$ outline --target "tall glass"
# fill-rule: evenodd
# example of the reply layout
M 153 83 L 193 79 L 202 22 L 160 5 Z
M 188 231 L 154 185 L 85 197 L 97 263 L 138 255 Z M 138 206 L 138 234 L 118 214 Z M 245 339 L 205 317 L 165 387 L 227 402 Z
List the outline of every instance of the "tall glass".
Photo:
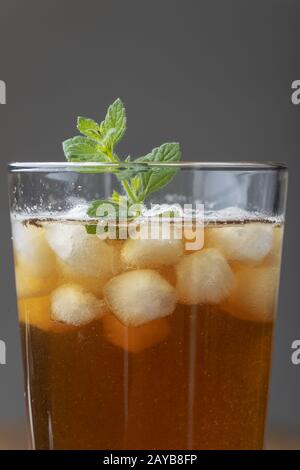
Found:
M 26 392 L 33 447 L 40 449 L 261 449 L 263 445 L 271 356 L 272 337 L 277 297 L 287 184 L 287 171 L 284 165 L 252 163 L 199 163 L 126 165 L 49 163 L 16 163 L 9 166 L 9 179 L 17 296 L 23 351 Z M 153 193 L 141 209 L 114 212 L 100 204 L 100 212 L 91 217 L 85 214 L 93 201 L 109 198 L 114 190 L 134 176 L 152 178 L 171 171 L 176 175 L 165 188 Z

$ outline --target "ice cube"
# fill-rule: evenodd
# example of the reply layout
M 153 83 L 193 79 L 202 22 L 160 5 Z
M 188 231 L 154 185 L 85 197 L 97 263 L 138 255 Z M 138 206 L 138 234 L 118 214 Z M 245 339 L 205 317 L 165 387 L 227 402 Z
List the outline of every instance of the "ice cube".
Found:
M 61 284 L 76 284 L 81 286 L 85 289 L 99 298 L 103 298 L 103 287 L 107 281 L 107 277 L 98 276 L 100 277 L 92 276 L 88 276 L 81 274 L 76 271 L 72 270 L 68 265 L 61 261 L 59 261 L 58 266 L 59 280 Z
M 273 241 L 273 228 L 271 225 L 262 223 L 252 223 L 243 225 L 218 227 L 208 229 L 206 233 L 206 240 L 207 246 L 216 248 L 222 251 L 228 260 L 246 262 L 257 262 L 262 260 L 271 250 Z
M 110 246 L 104 241 L 98 238 L 97 235 L 92 235 L 87 233 L 84 226 L 80 225 L 60 224 L 56 224 L 49 227 L 47 233 L 47 239 L 51 247 L 58 257 L 71 269 L 82 275 L 101 278 L 106 280 L 114 274 L 118 273 L 120 269 L 120 263 L 119 254 L 116 248 Z
M 228 311 L 234 316 L 241 319 L 250 321 L 269 322 L 273 320 L 276 305 L 279 276 L 279 267 L 254 267 L 245 269 L 238 272 L 236 276 L 237 283 L 235 288 L 230 296 L 224 303 L 224 309 Z
M 123 273 L 111 279 L 104 288 L 104 295 L 108 305 L 112 311 L 125 326 L 139 326 L 158 318 L 168 316 L 174 311 L 176 304 L 176 291 L 157 271 L 144 269 L 146 270 L 136 270 Z
M 13 225 L 13 241 L 17 262 L 28 276 L 45 278 L 54 274 L 56 267 L 56 262 L 55 257 L 45 238 L 45 231 L 42 227 L 29 226 L 31 225 L 26 226 L 19 222 L 15 222 Z
M 49 331 L 57 333 L 63 332 L 70 328 L 74 328 L 72 326 L 66 325 L 52 320 L 51 317 L 50 300 L 49 296 L 42 296 L 40 297 L 35 297 L 19 299 L 18 304 L 19 318 L 20 322 L 24 324 L 26 328 L 31 327 L 35 327 L 40 329 L 44 331 Z
M 279 266 L 281 260 L 281 256 L 283 239 L 283 228 L 282 226 L 278 226 L 274 228 L 273 242 L 271 250 L 264 261 L 266 264 L 275 266 Z
M 80 285 L 72 284 L 59 286 L 51 295 L 51 316 L 53 320 L 59 321 L 67 324 L 76 325 L 82 325 L 90 322 L 96 318 L 99 318 L 108 312 L 104 301 L 99 299 L 84 289 Z
M 40 297 L 48 294 L 57 287 L 57 283 L 55 278 L 50 278 L 32 277 L 27 275 L 26 271 L 20 266 L 16 266 L 15 270 L 16 288 L 18 298 L 24 298 L 36 296 Z
M 177 290 L 180 302 L 187 305 L 200 304 L 212 304 L 217 303 L 229 295 L 235 284 L 235 277 L 228 263 L 223 255 L 215 249 L 206 249 L 184 256 L 176 267 L 177 281 Z
M 202 223 L 197 222 L 195 223 L 187 223 L 185 224 L 183 232 L 184 236 L 184 244 L 185 250 L 187 253 L 191 253 L 199 250 L 203 248 L 205 240 L 204 233 L 204 228 Z
M 103 330 L 108 340 L 116 346 L 121 348 L 126 351 L 134 353 L 138 353 L 150 348 L 159 343 L 164 342 L 170 333 L 170 327 L 168 319 L 164 318 L 160 318 L 138 327 L 128 327 L 124 325 L 113 315 L 106 315 L 102 320 Z
M 182 232 L 177 228 L 168 224 L 157 224 L 153 223 L 151 224 L 141 225 L 136 239 L 128 238 L 124 244 L 121 252 L 122 260 L 125 266 L 141 268 L 157 268 L 163 266 L 169 266 L 177 263 L 184 252 L 184 246 L 182 238 Z

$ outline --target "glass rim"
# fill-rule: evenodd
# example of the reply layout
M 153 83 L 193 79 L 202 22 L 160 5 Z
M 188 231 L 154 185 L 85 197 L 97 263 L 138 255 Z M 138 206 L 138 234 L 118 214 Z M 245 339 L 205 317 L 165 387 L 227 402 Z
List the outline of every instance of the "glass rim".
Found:
M 206 162 L 183 161 L 179 162 L 171 163 L 157 162 L 118 162 L 114 163 L 106 162 L 8 162 L 8 172 L 47 172 L 76 171 L 76 169 L 85 168 L 95 169 L 95 173 L 97 173 L 96 169 L 104 168 L 117 169 L 124 169 L 136 166 L 147 168 L 157 167 L 164 168 L 174 168 L 190 170 L 223 171 L 274 171 L 287 170 L 287 164 L 269 161 L 261 162 L 255 161 L 233 162 L 235 161 L 221 162 Z

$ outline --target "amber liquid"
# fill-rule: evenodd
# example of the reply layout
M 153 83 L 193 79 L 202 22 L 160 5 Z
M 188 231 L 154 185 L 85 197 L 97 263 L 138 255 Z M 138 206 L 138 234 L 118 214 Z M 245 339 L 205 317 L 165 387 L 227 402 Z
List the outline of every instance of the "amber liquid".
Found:
M 29 410 L 31 416 L 35 449 L 262 449 L 264 435 L 273 325 L 273 321 L 250 321 L 241 317 L 236 303 L 228 309 L 225 303 L 218 305 L 177 305 L 173 314 L 162 319 L 155 320 L 141 327 L 125 327 L 111 314 L 81 326 L 72 326 L 59 323 L 51 328 L 41 328 L 37 322 L 30 322 L 30 315 L 43 315 L 51 323 L 48 296 L 19 299 L 19 307 Z M 163 270 L 167 278 L 172 281 L 174 275 L 171 267 Z M 241 269 L 240 265 L 232 264 L 233 271 Z M 24 310 L 29 320 L 24 323 Z

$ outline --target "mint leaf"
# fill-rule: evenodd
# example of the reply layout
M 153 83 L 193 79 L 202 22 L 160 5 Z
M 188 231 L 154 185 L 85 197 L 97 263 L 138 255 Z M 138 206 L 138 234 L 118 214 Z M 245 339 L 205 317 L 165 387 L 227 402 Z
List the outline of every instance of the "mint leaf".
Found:
M 95 218 L 100 218 L 101 222 L 109 221 L 107 223 L 112 223 L 115 228 L 116 226 L 117 220 L 133 218 L 133 214 L 128 205 L 126 197 L 120 195 L 114 191 L 112 198 L 104 199 L 97 200 L 92 203 L 87 212 L 88 216 Z M 86 229 L 87 233 L 92 234 L 98 233 L 97 230 L 97 225 L 93 224 L 87 224 Z M 102 231 L 104 228 L 105 232 L 108 227 L 102 226 Z M 136 209 L 134 214 L 136 217 Z
M 86 226 L 85 224 L 85 229 L 87 233 L 88 234 L 92 235 L 96 235 L 97 233 L 97 225 L 93 224 L 87 224 Z
M 113 148 L 113 141 L 115 134 L 116 131 L 115 128 L 110 128 L 104 136 L 102 140 L 101 145 L 103 146 L 104 150 L 109 150 Z
M 125 132 L 126 128 L 126 115 L 125 108 L 121 100 L 118 98 L 113 104 L 109 106 L 105 119 L 101 122 L 100 127 L 100 131 L 104 139 L 108 138 L 107 137 L 108 133 L 110 133 L 109 138 L 110 145 L 113 146 L 117 144 L 123 136 Z
M 79 116 L 77 119 L 77 129 L 84 135 L 92 139 L 94 139 L 98 141 L 101 141 L 101 137 L 99 124 L 92 119 L 81 117 Z
M 75 162 L 105 162 L 110 161 L 102 150 L 102 149 L 96 141 L 87 137 L 76 136 L 63 142 L 63 149 L 65 154 L 68 161 Z
M 115 202 L 110 198 L 106 199 L 102 199 L 93 201 L 91 205 L 88 209 L 87 214 L 91 217 L 98 217 L 100 207 L 105 205 L 108 209 L 110 207 L 116 211 L 118 211 L 119 204 L 117 203 L 119 202 Z
M 79 116 L 77 119 L 77 128 L 84 136 L 79 136 L 66 140 L 63 144 L 63 149 L 67 159 L 70 161 L 84 162 L 83 161 L 115 162 L 119 162 L 119 158 L 113 151 L 113 147 L 121 138 L 124 134 L 126 129 L 126 117 L 124 105 L 119 98 L 113 104 L 109 106 L 105 119 L 99 124 L 92 119 Z
M 118 193 L 116 190 L 113 190 L 112 197 L 111 195 L 111 200 L 117 204 L 122 203 L 127 200 L 126 199 L 126 198 Z
M 137 205 L 142 207 L 145 199 L 148 195 L 160 189 L 169 183 L 178 171 L 178 167 L 166 166 L 162 164 L 175 163 L 180 160 L 180 148 L 178 143 L 166 143 L 154 149 L 148 154 L 133 161 L 129 155 L 125 160 L 124 165 L 119 165 L 122 161 L 114 151 L 114 147 L 120 140 L 126 131 L 126 113 L 122 101 L 118 98 L 108 109 L 104 120 L 99 124 L 91 118 L 77 117 L 77 129 L 84 135 L 74 137 L 63 142 L 63 149 L 67 159 L 72 162 L 90 162 L 91 165 L 79 167 L 78 172 L 104 172 L 115 173 L 118 180 L 125 194 L 121 194 L 114 190 L 110 198 L 94 201 L 88 210 L 88 216 L 93 217 L 99 217 L 99 210 L 101 214 L 105 212 L 105 205 L 109 204 L 124 216 L 134 217 L 142 211 L 136 209 Z M 113 164 L 117 163 L 116 167 L 112 165 L 93 166 L 91 162 L 101 162 Z M 93 222 L 87 229 L 88 233 L 94 233 L 95 226 Z M 131 204 L 135 205 L 132 213 L 127 206 Z M 158 163 L 163 165 L 148 165 Z M 109 213 L 109 205 L 107 208 Z
M 128 164 L 124 165 L 124 166 L 120 164 L 118 174 L 118 179 L 121 181 L 126 180 L 130 181 L 130 178 L 134 178 L 135 176 L 139 176 L 141 172 L 145 172 L 149 169 L 148 168 L 147 164 L 141 163 L 140 164 L 136 161 L 133 161 Z
M 135 162 L 154 163 L 175 163 L 179 161 L 181 156 L 180 148 L 179 143 L 166 143 L 158 147 L 153 149 L 150 153 L 135 160 Z
M 135 187 L 142 188 L 139 197 L 142 201 L 151 193 L 160 189 L 169 183 L 175 176 L 178 170 L 178 168 L 154 166 L 131 179 L 132 185 Z M 141 163 L 175 163 L 179 161 L 181 156 L 180 147 L 178 143 L 166 143 L 158 147 L 153 149 L 151 153 L 137 159 L 136 162 Z
M 137 193 L 138 193 L 141 187 L 142 182 L 142 178 L 138 175 L 131 178 L 131 185 L 136 194 Z

